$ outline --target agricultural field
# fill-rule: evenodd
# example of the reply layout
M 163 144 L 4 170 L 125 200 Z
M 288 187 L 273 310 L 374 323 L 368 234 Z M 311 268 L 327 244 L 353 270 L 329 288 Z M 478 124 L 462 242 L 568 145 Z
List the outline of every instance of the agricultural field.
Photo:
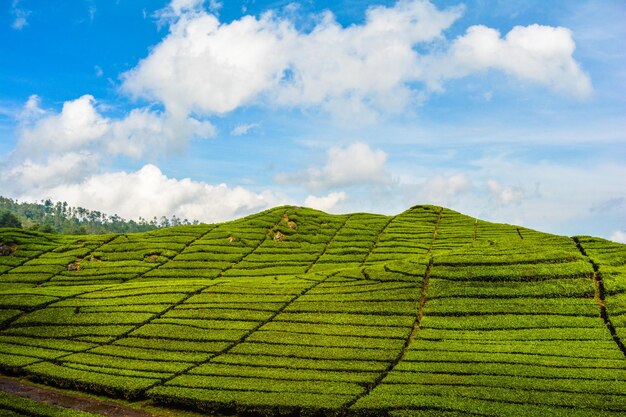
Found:
M 161 406 L 223 414 L 236 413 L 383 416 L 618 416 L 626 414 L 626 246 L 597 238 L 555 236 L 515 226 L 484 222 L 438 206 L 416 206 L 394 217 L 368 214 L 330 215 L 311 209 L 287 206 L 221 224 L 172 227 L 144 233 L 79 236 L 56 235 L 0 228 L 0 371 L 6 375 L 19 375 L 46 384 L 96 393 L 130 401 L 143 400 Z M 19 415 L 38 415 L 28 400 L 0 396 L 0 409 Z

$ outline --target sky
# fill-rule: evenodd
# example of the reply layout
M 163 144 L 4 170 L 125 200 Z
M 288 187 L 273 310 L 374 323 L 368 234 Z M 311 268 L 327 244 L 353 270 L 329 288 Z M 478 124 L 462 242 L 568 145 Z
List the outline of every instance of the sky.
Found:
M 480 219 L 515 224 L 561 235 L 594 235 L 626 243 L 626 5 L 620 0 L 523 1 L 485 0 L 314 1 L 89 0 L 1 0 L 0 17 L 0 195 L 24 201 L 55 200 L 132 219 L 172 216 L 205 222 L 221 222 L 283 204 L 305 205 L 332 213 L 366 212 L 397 214 L 416 204 L 439 204 Z

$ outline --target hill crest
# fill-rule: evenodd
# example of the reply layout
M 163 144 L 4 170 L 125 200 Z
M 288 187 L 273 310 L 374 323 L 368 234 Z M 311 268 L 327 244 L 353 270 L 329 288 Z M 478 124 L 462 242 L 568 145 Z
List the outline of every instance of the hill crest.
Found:
M 283 206 L 221 224 L 171 227 L 144 233 L 83 236 L 50 235 L 16 229 L 0 229 L 0 241 L 11 245 L 11 254 L 0 257 L 0 367 L 5 373 L 23 373 L 53 385 L 70 386 L 123 398 L 146 398 L 163 405 L 173 403 L 211 411 L 320 414 L 431 415 L 447 412 L 511 415 L 553 414 L 610 415 L 626 411 L 626 351 L 623 344 L 626 330 L 626 246 L 595 238 L 555 236 L 515 226 L 488 223 L 437 206 L 416 206 L 393 217 L 363 213 L 332 215 L 301 207 Z

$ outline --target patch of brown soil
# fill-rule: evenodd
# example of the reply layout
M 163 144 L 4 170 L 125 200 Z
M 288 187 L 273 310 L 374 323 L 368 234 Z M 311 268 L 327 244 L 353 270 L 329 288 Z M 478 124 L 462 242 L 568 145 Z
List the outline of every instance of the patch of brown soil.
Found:
M 79 259 L 74 262 L 67 265 L 67 270 L 70 271 L 80 271 L 80 267 L 81 259 Z
M 124 406 L 116 403 L 65 393 L 55 390 L 28 384 L 12 378 L 0 376 L 0 390 L 10 394 L 30 399 L 39 402 L 76 410 L 84 411 L 109 417 L 154 417 L 153 414 L 140 410 Z
M 0 256 L 8 256 L 10 255 L 16 250 L 17 246 L 15 243 L 8 243 L 0 242 Z

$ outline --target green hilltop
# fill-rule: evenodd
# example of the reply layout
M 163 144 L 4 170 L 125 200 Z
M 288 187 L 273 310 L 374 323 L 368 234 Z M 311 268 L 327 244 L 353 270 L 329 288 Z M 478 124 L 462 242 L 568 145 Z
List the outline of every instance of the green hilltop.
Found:
M 458 415 L 515 416 L 624 416 L 626 405 L 626 246 L 597 238 L 555 236 L 520 227 L 484 222 L 438 206 L 416 206 L 394 217 L 369 214 L 332 215 L 306 208 L 283 206 L 227 223 L 171 227 L 138 234 L 56 235 L 18 229 L 0 229 L 0 370 L 6 375 L 24 375 L 41 382 L 132 400 L 146 399 L 163 406 L 172 405 L 211 412 L 310 415 L 454 416 Z M 0 400 L 0 412 L 12 408 Z

